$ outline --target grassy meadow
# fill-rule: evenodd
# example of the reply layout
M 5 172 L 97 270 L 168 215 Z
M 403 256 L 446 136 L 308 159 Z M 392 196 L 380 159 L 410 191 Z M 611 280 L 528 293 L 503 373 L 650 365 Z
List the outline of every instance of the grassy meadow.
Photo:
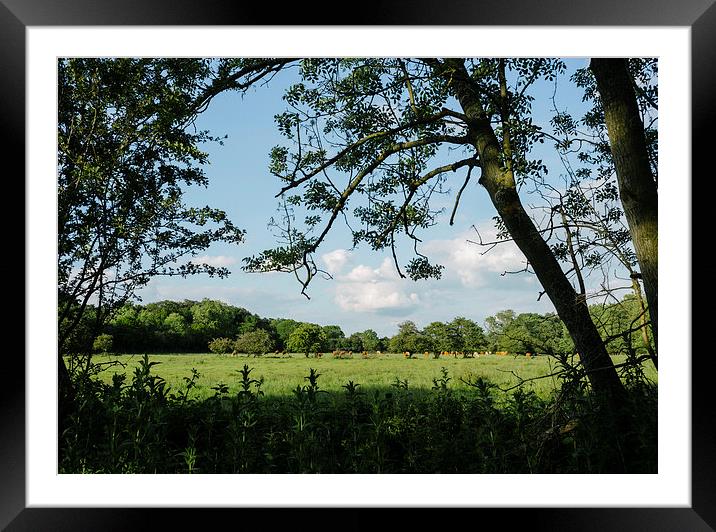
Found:
M 442 356 L 438 359 L 419 357 L 407 359 L 400 354 L 372 354 L 366 359 L 355 353 L 351 359 L 338 359 L 327 353 L 321 358 L 307 358 L 302 354 L 269 355 L 260 357 L 243 355 L 233 356 L 210 354 L 154 354 L 149 356 L 150 361 L 159 363 L 151 371 L 165 379 L 173 391 L 185 387 L 185 378 L 190 376 L 194 367 L 200 375 L 190 396 L 201 400 L 214 394 L 213 387 L 220 383 L 227 384 L 230 393 L 238 392 L 241 379 L 239 371 L 246 363 L 252 369 L 251 378 L 265 379 L 261 389 L 266 396 L 289 396 L 297 386 L 307 384 L 305 378 L 312 367 L 320 373 L 318 383 L 321 390 L 332 392 L 343 392 L 342 386 L 351 381 L 360 385 L 363 391 L 379 388 L 384 389 L 396 383 L 396 379 L 407 383 L 409 388 L 415 391 L 432 389 L 434 378 L 441 378 L 441 368 L 446 368 L 451 379 L 448 385 L 458 392 L 468 387 L 460 380 L 482 377 L 504 389 L 516 385 L 520 379 L 529 379 L 552 373 L 557 369 L 554 358 L 547 356 L 532 357 L 504 355 L 486 355 L 467 359 Z M 97 377 L 110 384 L 113 374 L 125 372 L 129 379 L 143 355 L 94 355 L 93 361 L 99 363 L 117 361 L 127 366 L 109 365 Z M 524 383 L 525 389 L 533 392 L 546 399 L 559 384 L 557 378 L 544 378 Z M 644 368 L 647 377 L 656 383 L 657 373 L 649 361 Z M 623 357 L 615 356 L 616 365 L 623 361 Z

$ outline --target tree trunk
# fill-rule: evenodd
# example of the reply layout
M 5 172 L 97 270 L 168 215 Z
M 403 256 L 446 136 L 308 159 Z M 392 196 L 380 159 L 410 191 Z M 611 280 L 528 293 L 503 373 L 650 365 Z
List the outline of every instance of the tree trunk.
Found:
M 590 61 L 590 68 L 595 77 L 602 102 L 611 151 L 616 171 L 620 195 L 629 227 L 644 285 L 655 346 L 658 354 L 658 203 L 657 186 L 649 161 L 643 127 L 626 59 L 595 59 Z
M 634 276 L 632 276 L 632 287 L 638 303 L 641 314 L 640 319 L 642 340 L 656 369 L 658 370 L 658 359 L 657 354 L 651 344 L 648 333 L 647 324 L 648 317 L 647 308 L 642 297 L 642 293 L 638 279 Z
M 468 125 L 479 157 L 482 174 L 479 181 L 487 190 L 496 209 L 514 241 L 528 260 L 560 317 L 565 324 L 573 340 L 594 391 L 607 396 L 611 405 L 616 405 L 624 396 L 624 387 L 608 354 L 601 338 L 589 314 L 585 298 L 578 295 L 564 273 L 549 246 L 540 235 L 523 206 L 517 192 L 513 173 L 502 164 L 502 156 L 500 144 L 483 110 L 479 92 L 460 59 L 447 59 L 443 65 L 443 74 L 449 77 L 455 94 L 468 120 Z

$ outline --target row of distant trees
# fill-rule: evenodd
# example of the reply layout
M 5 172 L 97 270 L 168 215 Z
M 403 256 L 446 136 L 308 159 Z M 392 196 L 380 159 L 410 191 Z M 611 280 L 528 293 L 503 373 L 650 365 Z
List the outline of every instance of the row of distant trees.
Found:
M 564 324 L 555 313 L 516 313 L 512 310 L 502 310 L 486 319 L 483 327 L 464 317 L 458 317 L 448 323 L 436 321 L 431 323 L 421 330 L 411 321 L 401 323 L 397 334 L 389 340 L 389 350 L 398 352 L 451 351 L 482 351 L 541 354 L 572 354 L 577 350 Z M 636 297 L 630 294 L 617 303 L 606 305 L 595 304 L 589 307 L 590 313 L 598 328 L 610 354 L 644 354 L 654 349 L 650 338 L 642 334 L 643 329 L 640 325 L 643 316 L 640 305 Z
M 503 310 L 487 318 L 482 326 L 471 319 L 459 316 L 448 322 L 435 321 L 420 329 L 412 320 L 399 323 L 396 333 L 390 337 L 381 337 L 372 329 L 347 334 L 337 325 L 322 325 L 283 318 L 264 318 L 245 309 L 218 301 L 206 299 L 200 301 L 162 301 L 143 305 L 126 303 L 103 329 L 100 341 L 88 334 L 82 336 L 82 327 L 73 339 L 75 351 L 110 351 L 118 353 L 157 352 L 237 352 L 259 354 L 277 351 L 312 353 L 338 350 L 355 351 L 423 352 L 448 351 L 506 351 L 512 353 L 554 354 L 575 352 L 574 345 L 564 325 L 555 313 L 516 313 L 512 310 Z M 648 338 L 639 335 L 640 307 L 634 296 L 628 296 L 618 303 L 607 305 L 591 305 L 590 311 L 601 332 L 611 354 L 646 351 Z

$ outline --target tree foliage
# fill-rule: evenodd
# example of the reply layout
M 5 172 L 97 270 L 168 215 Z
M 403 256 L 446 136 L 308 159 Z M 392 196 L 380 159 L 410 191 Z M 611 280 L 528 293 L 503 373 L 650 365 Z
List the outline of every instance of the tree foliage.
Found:
M 326 340 L 325 345 L 326 350 L 333 351 L 340 348 L 344 347 L 345 339 L 346 341 L 345 334 L 341 328 L 337 325 L 328 325 L 323 327 L 323 332 L 325 336 Z
M 324 351 L 326 346 L 326 336 L 323 328 L 319 325 L 308 323 L 302 323 L 291 332 L 287 344 L 287 349 L 292 352 L 305 353 L 306 357 L 311 353 L 315 353 Z
M 208 348 L 210 352 L 217 354 L 227 354 L 232 352 L 234 344 L 234 341 L 230 338 L 222 337 L 211 339 L 211 341 L 208 344 Z
M 193 263 L 189 259 L 215 242 L 240 243 L 244 233 L 230 222 L 223 211 L 209 207 L 195 207 L 184 204 L 183 193 L 187 186 L 206 186 L 208 182 L 203 167 L 208 161 L 201 144 L 220 141 L 219 137 L 192 128 L 215 74 L 210 60 L 196 59 L 61 59 L 58 64 L 58 289 L 60 300 L 60 349 L 64 351 L 64 340 L 78 322 L 88 302 L 93 299 L 98 326 L 152 277 L 164 275 L 186 275 L 198 273 L 225 276 L 228 272 L 225 268 Z
M 430 338 L 419 329 L 414 322 L 408 320 L 403 322 L 398 325 L 398 333 L 389 340 L 389 350 L 393 352 L 406 352 L 415 353 L 427 351 L 432 349 Z
M 256 329 L 241 334 L 236 340 L 233 345 L 234 352 L 245 353 L 256 355 L 262 355 L 266 353 L 271 352 L 275 349 L 275 344 L 270 334 L 265 329 Z
M 221 139 L 194 127 L 196 118 L 218 93 L 245 89 L 269 77 L 291 60 L 283 59 L 238 59 L 60 58 L 58 62 L 58 360 L 61 423 L 63 424 L 74 400 L 74 390 L 62 355 L 69 353 L 91 354 L 91 340 L 117 309 L 136 296 L 136 291 L 156 276 L 197 274 L 225 276 L 228 270 L 190 261 L 214 242 L 240 243 L 244 233 L 230 222 L 223 211 L 209 207 L 186 206 L 182 196 L 187 186 L 207 186 L 207 177 L 201 167 L 209 161 L 200 145 Z M 92 316 L 86 311 L 92 303 Z
M 112 350 L 113 344 L 113 338 L 111 335 L 104 333 L 106 334 L 101 334 L 96 337 L 93 343 L 93 351 L 107 354 Z
M 364 331 L 357 334 L 361 337 L 362 349 L 370 352 L 380 350 L 383 348 L 382 343 L 378 335 L 373 329 L 368 329 Z
M 277 318 L 271 320 L 271 324 L 278 337 L 279 348 L 284 349 L 286 348 L 290 335 L 301 323 L 297 321 L 289 318 Z

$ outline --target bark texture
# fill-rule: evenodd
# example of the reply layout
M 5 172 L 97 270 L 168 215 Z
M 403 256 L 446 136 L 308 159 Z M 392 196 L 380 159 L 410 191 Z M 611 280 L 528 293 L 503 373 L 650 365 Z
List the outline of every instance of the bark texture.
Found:
M 625 59 L 595 59 L 590 61 L 590 68 L 595 77 L 602 102 L 607 130 L 618 182 L 620 196 L 630 231 L 644 285 L 655 346 L 658 354 L 658 202 L 657 185 L 649 161 L 643 125 L 638 107 L 632 79 Z

